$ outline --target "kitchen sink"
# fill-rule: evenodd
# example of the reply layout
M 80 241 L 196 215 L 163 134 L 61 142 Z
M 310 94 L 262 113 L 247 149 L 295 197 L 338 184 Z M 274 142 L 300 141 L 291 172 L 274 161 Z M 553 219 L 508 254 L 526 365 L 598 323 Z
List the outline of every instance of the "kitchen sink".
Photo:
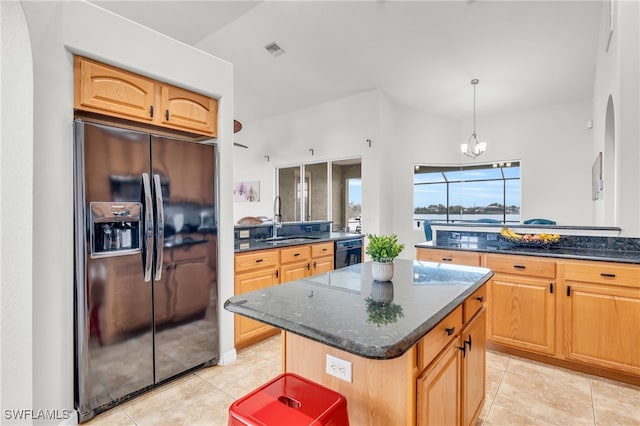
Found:
M 319 237 L 270 237 L 259 241 L 262 241 L 274 245 L 284 244 L 299 243 L 309 242 L 310 241 L 319 239 Z

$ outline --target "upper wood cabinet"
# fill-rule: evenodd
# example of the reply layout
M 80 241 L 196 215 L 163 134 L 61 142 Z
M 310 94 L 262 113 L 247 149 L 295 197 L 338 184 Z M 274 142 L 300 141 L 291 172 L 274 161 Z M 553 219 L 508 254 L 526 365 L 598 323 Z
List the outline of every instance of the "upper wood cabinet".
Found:
M 217 127 L 217 115 L 218 105 L 217 100 L 176 87 L 168 85 L 162 85 L 161 90 L 161 104 L 162 108 L 161 121 L 163 126 L 175 128 L 181 130 L 187 129 L 194 132 L 211 135 L 215 135 Z
M 217 137 L 217 122 L 218 100 L 129 72 L 79 56 L 74 56 L 74 109 L 106 115 L 212 137 Z

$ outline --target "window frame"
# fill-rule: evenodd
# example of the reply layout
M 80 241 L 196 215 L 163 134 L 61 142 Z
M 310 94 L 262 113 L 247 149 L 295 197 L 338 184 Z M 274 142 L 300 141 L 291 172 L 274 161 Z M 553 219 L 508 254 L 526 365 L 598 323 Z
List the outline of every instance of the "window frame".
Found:
M 464 218 L 464 211 L 457 213 L 451 211 L 452 207 L 451 201 L 452 185 L 486 182 L 501 182 L 502 193 L 500 203 L 502 207 L 500 224 L 519 223 L 521 222 L 522 190 L 522 178 L 521 173 L 522 161 L 518 160 L 509 161 L 474 164 L 414 164 L 413 181 L 413 220 L 415 228 L 420 229 L 422 223 L 425 219 L 417 219 L 416 215 L 425 213 L 416 213 L 417 208 L 429 206 L 416 206 L 416 189 L 423 186 L 434 185 L 445 185 L 445 195 L 446 200 L 444 217 L 440 219 L 434 219 L 434 221 L 450 223 L 460 223 L 479 222 L 483 220 Z M 507 216 L 515 214 L 509 208 L 507 202 L 508 182 L 519 181 L 517 220 L 507 220 Z M 501 177 L 465 178 L 465 172 L 477 170 L 492 170 L 497 168 Z M 417 175 L 426 173 L 441 173 L 442 179 L 423 182 L 416 182 Z M 518 169 L 517 176 L 505 175 L 505 169 L 513 170 Z M 452 179 L 450 175 L 459 173 L 459 176 Z M 462 218 L 452 218 L 453 214 L 462 216 Z M 461 209 L 465 209 L 463 200 L 460 204 Z

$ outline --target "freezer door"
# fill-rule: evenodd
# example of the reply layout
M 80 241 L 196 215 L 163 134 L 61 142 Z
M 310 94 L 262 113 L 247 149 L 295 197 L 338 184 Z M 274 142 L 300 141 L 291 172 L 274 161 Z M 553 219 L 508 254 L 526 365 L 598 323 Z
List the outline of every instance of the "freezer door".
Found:
M 113 404 L 117 400 L 154 384 L 153 344 L 152 285 L 144 280 L 144 257 L 148 250 L 145 244 L 144 218 L 148 212 L 142 189 L 142 175 L 150 172 L 150 138 L 148 134 L 75 121 L 76 264 L 75 283 L 76 317 L 76 406 L 83 421 Z
M 216 362 L 219 358 L 217 299 L 217 263 L 216 178 L 216 146 L 153 136 L 151 144 L 152 170 L 156 203 L 156 223 L 165 223 L 159 228 L 155 258 L 154 305 L 156 330 L 155 343 L 156 381 L 160 382 L 191 368 Z

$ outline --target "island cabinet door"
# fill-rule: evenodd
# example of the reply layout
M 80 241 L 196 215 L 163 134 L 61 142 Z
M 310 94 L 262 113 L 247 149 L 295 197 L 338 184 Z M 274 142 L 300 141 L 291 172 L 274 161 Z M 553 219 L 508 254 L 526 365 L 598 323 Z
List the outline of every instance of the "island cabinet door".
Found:
M 417 378 L 417 425 L 423 426 L 428 425 L 434 426 L 451 425 L 459 425 L 461 412 L 461 381 L 462 345 L 460 336 L 452 341 L 425 371 Z
M 474 424 L 475 420 L 479 415 L 483 405 L 485 397 L 486 325 L 486 312 L 484 308 L 468 323 L 461 333 L 463 341 L 462 384 L 462 424 L 466 426 Z

